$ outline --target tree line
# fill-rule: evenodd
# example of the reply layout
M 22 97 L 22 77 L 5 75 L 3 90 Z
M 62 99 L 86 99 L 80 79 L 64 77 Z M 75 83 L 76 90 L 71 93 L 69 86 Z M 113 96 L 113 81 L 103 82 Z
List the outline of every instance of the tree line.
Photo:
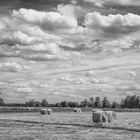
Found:
M 3 99 L 1 97 L 0 100 L 0 106 L 4 106 L 21 107 L 84 107 L 101 108 L 140 108 L 140 96 L 133 95 L 135 96 L 127 96 L 119 102 L 119 103 L 115 101 L 111 102 L 109 101 L 107 97 L 105 97 L 101 99 L 100 97 L 96 97 L 96 98 L 91 97 L 88 99 L 86 99 L 80 102 L 80 103 L 72 101 L 64 101 L 52 104 L 49 104 L 47 100 L 45 99 L 44 99 L 41 101 L 30 100 L 22 104 L 16 103 L 5 103 Z

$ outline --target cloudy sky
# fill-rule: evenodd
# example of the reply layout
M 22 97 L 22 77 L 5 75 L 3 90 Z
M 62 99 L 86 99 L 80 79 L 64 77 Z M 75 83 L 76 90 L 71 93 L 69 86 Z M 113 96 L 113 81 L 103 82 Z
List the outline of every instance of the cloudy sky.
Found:
M 0 2 L 0 92 L 0 97 L 4 98 L 6 102 L 24 102 L 31 99 L 39 100 L 46 98 L 50 103 L 65 100 L 69 100 L 80 101 L 91 96 L 95 97 L 98 96 L 102 97 L 105 96 L 112 100 L 119 100 L 128 95 L 140 95 L 140 0 L 56 0 L 4 0 Z

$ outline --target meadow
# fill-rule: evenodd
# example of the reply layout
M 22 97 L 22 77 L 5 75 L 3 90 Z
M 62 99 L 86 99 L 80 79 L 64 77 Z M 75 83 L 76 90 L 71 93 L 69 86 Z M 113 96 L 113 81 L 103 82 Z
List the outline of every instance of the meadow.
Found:
M 130 140 L 128 139 L 135 140 L 139 140 L 140 138 L 140 113 L 138 112 L 117 112 L 117 120 L 110 124 L 97 125 L 93 124 L 91 117 L 92 113 L 90 111 L 88 112 L 77 113 L 71 112 L 54 112 L 50 115 L 41 115 L 40 112 L 29 112 L 7 113 L 0 113 L 0 140 Z

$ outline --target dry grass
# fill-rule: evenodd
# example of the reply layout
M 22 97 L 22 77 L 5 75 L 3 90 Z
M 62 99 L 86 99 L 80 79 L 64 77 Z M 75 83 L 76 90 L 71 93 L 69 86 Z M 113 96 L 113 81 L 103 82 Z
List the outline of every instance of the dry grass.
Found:
M 41 108 L 44 108 L 42 107 L 0 107 L 0 113 L 10 113 L 14 112 L 12 113 L 17 112 L 39 112 Z M 117 112 L 140 112 L 140 109 L 136 108 L 136 109 L 131 108 L 133 109 L 123 108 L 114 109 L 112 108 L 104 108 L 101 110 L 111 110 Z M 73 112 L 73 109 L 75 108 L 69 107 L 48 107 L 50 108 L 55 112 Z M 83 113 L 84 112 L 90 112 L 94 109 L 93 108 L 85 107 L 81 107 Z
M 50 115 L 40 115 L 40 113 L 35 112 L 37 113 L 6 113 L 0 114 L 0 140 L 129 140 L 127 139 L 135 140 L 139 140 L 140 138 L 140 113 L 117 113 L 117 119 L 114 123 L 110 124 L 104 124 L 102 129 L 100 126 L 95 126 L 92 122 L 91 117 L 91 113 L 86 113 L 88 112 L 82 113 L 70 113 L 66 112 L 60 113 L 53 113 Z

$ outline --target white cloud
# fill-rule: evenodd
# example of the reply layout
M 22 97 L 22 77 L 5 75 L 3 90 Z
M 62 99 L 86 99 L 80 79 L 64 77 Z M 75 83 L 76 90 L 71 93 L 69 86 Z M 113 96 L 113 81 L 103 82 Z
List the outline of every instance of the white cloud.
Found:
M 71 3 L 75 5 L 77 4 L 77 0 L 72 0 Z
M 28 45 L 24 46 L 22 45 L 18 45 L 12 46 L 12 48 L 25 51 L 31 51 L 34 52 L 32 51 L 37 52 L 45 52 L 49 54 L 58 54 L 59 53 L 59 49 L 58 45 L 54 43 L 50 43 L 50 44 L 46 42 L 46 43 L 43 44 L 43 43 L 38 44 L 34 45 Z
M 128 71 L 128 75 L 129 73 L 132 77 L 136 77 L 137 75 L 135 71 Z
M 88 76 L 97 76 L 96 72 L 92 70 L 88 71 L 83 75 Z
M 103 54 L 109 51 L 109 53 L 119 53 L 122 51 L 120 46 L 124 46 L 122 48 L 129 47 L 130 44 L 131 43 L 123 40 L 116 39 L 116 35 L 119 38 L 122 34 L 126 36 L 130 33 L 139 31 L 140 23 L 140 16 L 132 14 L 122 15 L 108 15 L 106 16 L 96 12 L 90 13 L 85 14 L 85 11 L 79 6 L 74 5 L 70 4 L 66 5 L 61 4 L 57 6 L 57 7 L 55 12 L 50 12 L 43 11 L 43 12 L 31 9 L 26 9 L 22 8 L 18 10 L 14 10 L 9 18 L 2 18 L 2 22 L 0 22 L 0 28 L 5 28 L 2 23 L 6 23 L 7 27 L 5 31 L 0 37 L 0 41 L 7 44 L 7 49 L 2 49 L 0 56 L 15 56 L 31 60 L 56 60 L 64 58 L 65 59 L 73 57 L 79 57 L 85 56 L 83 52 L 94 48 L 99 51 L 103 50 Z M 106 38 L 109 40 L 99 44 L 90 43 L 97 37 L 102 39 Z M 85 27 L 80 26 L 79 21 L 86 16 L 84 22 L 85 23 Z M 112 40 L 114 38 L 117 40 Z
M 8 62 L 4 63 L 1 63 L 0 66 L 0 71 L 7 72 L 21 72 L 25 70 L 28 70 L 28 67 L 23 65 L 21 65 L 15 62 Z
M 3 36 L 3 39 L 9 41 L 11 41 L 14 45 L 15 43 L 18 44 L 23 44 L 28 45 L 26 44 L 31 44 L 36 41 L 38 40 L 34 38 L 35 37 L 29 36 L 26 34 L 20 31 L 16 31 L 16 32 L 13 33 L 13 32 L 7 34 Z
M 139 31 L 140 27 L 140 16 L 135 14 L 129 13 L 125 15 L 121 15 L 119 14 L 115 15 L 111 15 L 111 14 L 106 16 L 101 14 L 97 12 L 92 12 L 94 13 L 87 13 L 85 17 L 85 24 L 88 28 L 98 31 L 96 32 L 100 32 L 106 36 L 112 36 L 124 34 L 127 34 Z
M 131 48 L 129 47 L 133 46 L 134 42 L 132 37 L 124 37 L 126 38 L 117 39 L 109 41 L 107 41 L 103 43 L 102 43 L 99 45 L 104 47 L 102 48 L 110 48 L 108 49 L 115 48 Z
M 10 84 L 2 82 L 0 82 L 0 86 L 3 87 L 7 87 L 12 86 Z
M 58 12 L 59 12 L 63 15 L 67 17 L 69 17 L 73 19 L 79 20 L 84 18 L 85 13 L 83 9 L 79 6 L 75 6 L 70 4 L 65 5 L 61 4 L 57 6 L 57 8 Z
M 66 57 L 58 55 L 54 55 L 39 53 L 35 54 L 33 54 L 27 55 L 25 54 L 21 55 L 22 58 L 30 60 L 39 61 L 52 61 L 55 60 L 53 61 L 61 59 L 66 59 Z
M 39 81 L 32 81 L 30 82 L 29 83 L 30 87 L 41 88 L 48 88 L 48 85 L 44 83 L 40 83 Z
M 57 96 L 60 96 L 58 95 L 62 96 L 66 96 L 66 93 L 61 92 L 57 91 L 56 90 L 53 94 Z
M 68 94 L 67 96 L 73 97 L 76 98 L 83 98 L 85 97 L 81 95 L 77 95 L 76 93 L 74 94 Z
M 70 57 L 75 54 L 72 54 L 71 56 L 71 52 L 66 51 L 65 49 L 59 48 L 60 45 L 65 46 L 69 45 L 74 47 L 75 48 L 79 47 L 81 43 L 86 41 L 84 28 L 78 25 L 79 20 L 84 17 L 84 13 L 81 7 L 79 6 L 75 6 L 70 4 L 68 5 L 64 5 L 60 4 L 62 5 L 58 5 L 57 10 L 56 12 L 43 12 L 31 9 L 26 9 L 22 8 L 18 10 L 14 10 L 11 15 L 12 16 L 8 16 L 2 20 L 7 26 L 6 30 L 5 30 L 2 35 L 1 33 L 0 40 L 3 44 L 7 45 L 6 48 L 8 49 L 2 49 L 1 57 L 2 56 L 12 57 L 15 56 L 31 60 L 55 60 Z M 81 54 L 75 53 L 77 55 L 81 56 Z M 76 40 L 80 40 L 83 42 L 80 42 Z M 68 8 L 69 10 L 66 9 Z
M 123 52 L 123 49 L 128 49 L 132 48 L 133 44 L 134 46 L 134 41 L 132 37 L 130 36 L 126 36 L 128 37 L 122 37 L 121 39 L 119 38 L 114 39 L 103 42 L 98 45 L 98 47 L 102 48 L 102 53 L 113 54 L 119 54 Z
M 128 91 L 126 92 L 126 96 L 133 96 L 135 94 L 133 93 L 134 92 Z
M 67 76 L 63 76 L 59 78 L 59 80 L 68 82 L 72 82 L 73 80 L 71 77 Z
M 108 54 L 118 54 L 122 53 L 122 49 L 118 48 L 106 49 L 107 48 L 103 49 L 102 53 L 103 51 L 104 55 L 105 53 Z
M 91 80 L 90 78 L 90 83 L 93 84 L 99 83 L 100 81 L 96 78 L 92 78 Z
M 24 22 L 28 22 L 27 23 L 40 26 L 42 29 L 54 31 L 57 30 L 68 29 L 77 27 L 77 20 L 73 19 L 74 18 L 67 17 L 57 12 L 42 12 L 31 9 L 26 9 L 22 8 L 17 11 L 15 9 L 12 14 L 12 17 L 16 18 Z
M 22 87 L 18 88 L 17 87 L 16 92 L 21 93 L 32 93 L 32 89 L 29 87 L 20 88 Z
M 132 85 L 120 85 L 116 87 L 117 90 L 126 91 L 133 91 L 140 90 L 140 86 L 138 84 L 134 84 Z
M 0 22 L 0 30 L 4 29 L 5 27 L 5 26 L 1 20 Z

